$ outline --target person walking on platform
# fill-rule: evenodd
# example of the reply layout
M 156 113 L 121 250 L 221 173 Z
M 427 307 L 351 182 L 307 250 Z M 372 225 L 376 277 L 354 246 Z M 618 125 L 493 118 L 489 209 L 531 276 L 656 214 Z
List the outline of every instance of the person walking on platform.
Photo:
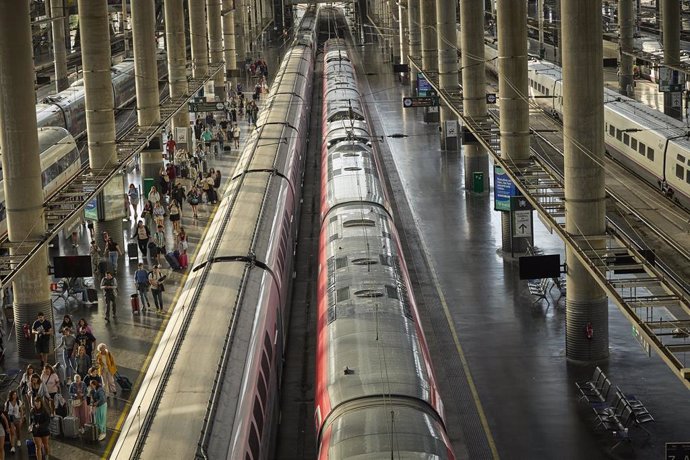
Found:
M 153 205 L 148 199 L 144 199 L 144 205 L 142 211 L 141 216 L 144 220 L 144 225 L 150 229 L 155 228 L 154 224 L 153 211 Z
M 139 201 L 139 194 L 138 190 L 135 185 L 131 183 L 128 190 L 127 195 L 128 195 L 129 203 L 132 207 L 133 211 L 133 219 L 136 220 L 137 218 L 137 213 Z
M 77 350 L 77 354 L 75 358 L 75 367 L 76 375 L 83 379 L 87 375 L 92 363 L 91 356 L 87 352 L 85 345 L 79 345 Z
M 239 149 L 240 145 L 240 136 L 241 132 L 238 124 L 234 122 L 233 129 L 233 138 L 236 150 L 237 149 Z
M 41 367 L 49 362 L 47 360 L 50 344 L 50 336 L 53 334 L 52 325 L 45 317 L 44 312 L 39 312 L 32 326 L 32 332 L 34 337 L 36 352 L 39 356 L 41 361 Z
M 173 226 L 173 233 L 177 233 L 179 232 L 181 216 L 181 209 L 177 201 L 178 200 L 173 199 L 169 207 L 169 219 Z
M 142 254 L 143 258 L 147 258 L 147 249 L 151 234 L 149 229 L 142 220 L 139 220 L 137 224 L 136 231 L 136 236 L 138 247 Z
M 107 243 L 103 253 L 107 254 L 108 258 L 114 274 L 117 274 L 118 261 L 118 257 L 123 254 L 123 253 L 118 244 L 114 241 L 112 237 L 108 236 Z
M 196 220 L 198 217 L 198 213 L 197 208 L 201 201 L 201 193 L 196 186 L 193 186 L 187 196 L 187 199 L 192 209 L 193 213 L 193 216 Z
M 112 274 L 109 270 L 101 282 L 100 286 L 102 291 L 103 291 L 106 309 L 105 315 L 105 319 L 108 323 L 110 320 L 110 311 L 112 306 L 113 317 L 116 318 L 116 307 L 117 285 L 117 280 L 113 276 L 113 272 Z
M 91 380 L 89 385 L 91 392 L 91 404 L 94 416 L 94 423 L 96 426 L 98 433 L 98 440 L 101 441 L 106 438 L 106 430 L 107 402 L 105 393 L 101 384 L 96 380 Z
M 114 377 L 117 372 L 117 367 L 113 356 L 105 344 L 101 343 L 97 348 L 96 362 L 104 391 L 107 397 L 113 396 L 116 394 L 117 390 Z
M 76 336 L 73 335 L 71 327 L 65 327 L 62 331 L 62 337 L 60 343 L 55 350 L 63 349 L 63 359 L 65 367 L 67 383 L 71 383 L 73 374 L 76 367 L 76 363 L 75 359 L 76 353 Z
M 160 264 L 161 255 L 165 255 L 166 247 L 166 238 L 163 225 L 157 225 L 157 229 L 156 233 L 154 233 L 153 237 L 153 241 L 157 248 L 155 256 L 158 263 Z
M 143 263 L 139 263 L 137 269 L 134 274 L 134 279 L 137 291 L 141 300 L 142 306 L 142 311 L 145 311 L 150 308 L 150 303 L 147 295 L 149 288 L 148 272 L 144 268 Z
M 162 293 L 164 290 L 164 283 L 166 276 L 162 274 L 160 269 L 160 265 L 156 264 L 148 275 L 149 281 L 151 288 L 153 298 L 156 309 L 156 313 L 163 313 L 163 306 Z
M 22 431 L 22 427 L 24 419 L 24 406 L 16 390 L 11 390 L 9 394 L 4 406 L 4 411 L 7 415 L 8 419 L 10 432 L 9 431 L 11 449 L 10 450 L 11 454 L 15 452 L 15 445 L 21 448 L 22 444 L 20 439 Z
M 49 409 L 50 415 L 55 415 L 55 405 L 54 400 L 55 396 L 60 390 L 61 384 L 60 379 L 58 375 L 50 364 L 45 364 L 41 376 L 41 381 L 45 384 L 48 395 L 48 404 L 46 409 Z
M 79 419 L 79 427 L 82 428 L 85 424 L 90 423 L 89 408 L 85 401 L 87 390 L 86 384 L 83 381 L 81 376 L 78 373 L 75 377 L 74 382 L 69 386 L 70 402 L 73 415 Z
M 35 447 L 36 459 L 41 460 L 44 458 L 44 448 L 45 450 L 45 457 L 50 456 L 50 446 L 49 444 L 50 432 L 49 428 L 51 417 L 46 408 L 42 399 L 43 398 L 35 398 L 33 401 L 30 418 L 31 421 L 30 430 L 33 436 Z
M 151 203 L 153 205 L 160 202 L 161 198 L 161 196 L 156 187 L 157 186 L 152 186 L 150 190 L 148 195 L 148 199 Z
M 90 241 L 89 254 L 91 258 L 92 272 L 94 275 L 99 272 L 98 268 L 100 260 L 101 249 L 100 248 L 95 240 Z

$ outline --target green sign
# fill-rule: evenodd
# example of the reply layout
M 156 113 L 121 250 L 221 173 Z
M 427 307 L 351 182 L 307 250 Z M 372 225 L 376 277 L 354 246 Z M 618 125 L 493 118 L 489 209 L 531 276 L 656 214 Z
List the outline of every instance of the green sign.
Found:
M 221 111 L 225 109 L 225 104 L 222 102 L 190 101 L 188 104 L 189 112 L 206 112 Z
M 428 107 L 439 107 L 439 97 L 435 96 L 425 96 L 423 97 L 404 97 L 402 101 L 403 103 L 403 108 Z

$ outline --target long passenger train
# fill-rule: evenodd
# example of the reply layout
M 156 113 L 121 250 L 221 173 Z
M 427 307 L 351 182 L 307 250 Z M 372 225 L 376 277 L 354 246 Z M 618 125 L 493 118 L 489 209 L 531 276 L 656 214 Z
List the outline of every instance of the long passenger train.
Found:
M 305 15 L 295 39 L 282 60 L 256 128 L 247 140 L 236 169 L 192 266 L 157 350 L 153 357 L 117 442 L 111 458 L 190 458 L 259 460 L 274 458 L 272 450 L 278 418 L 280 381 L 290 300 L 290 287 L 312 95 L 316 8 L 312 5 Z
M 355 69 L 343 39 L 329 39 L 324 46 L 321 223 L 319 254 L 315 414 L 319 459 L 366 458 L 421 458 L 454 459 L 444 425 L 442 402 L 439 395 L 389 200 L 386 193 L 378 158 L 370 140 L 370 130 L 356 78 Z
M 43 189 L 45 198 L 49 196 L 76 174 L 80 170 L 79 151 L 73 136 L 63 128 L 54 127 L 38 128 L 38 136 Z M 7 230 L 5 196 L 2 180 L 2 171 L 0 168 L 0 235 L 4 234 Z
M 684 123 L 632 99 L 609 89 L 604 90 L 605 143 L 608 153 L 675 201 L 690 209 L 690 130 Z M 560 67 L 544 61 L 530 60 L 528 64 L 528 72 L 530 97 L 535 103 L 562 119 L 563 109 L 562 72 Z M 487 63 L 496 62 L 497 50 L 487 45 L 485 49 Z M 492 64 L 489 70 L 496 71 Z

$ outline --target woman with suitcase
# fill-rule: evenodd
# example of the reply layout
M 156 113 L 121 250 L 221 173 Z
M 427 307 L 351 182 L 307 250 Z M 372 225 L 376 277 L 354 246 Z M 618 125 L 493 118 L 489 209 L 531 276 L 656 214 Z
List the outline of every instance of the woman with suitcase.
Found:
M 97 440 L 101 441 L 106 438 L 106 432 L 107 402 L 105 393 L 102 386 L 97 380 L 93 379 L 89 384 L 91 392 L 91 403 L 94 419 L 94 423 L 98 432 Z
M 73 415 L 79 419 L 79 427 L 81 428 L 90 421 L 89 407 L 86 402 L 87 386 L 82 380 L 81 376 L 77 374 L 74 379 L 74 381 L 70 386 L 69 390 L 70 396 L 70 400 Z
M 112 355 L 105 344 L 101 343 L 97 348 L 96 363 L 98 367 L 100 376 L 102 380 L 102 386 L 106 396 L 113 396 L 116 394 L 117 390 L 114 377 L 117 372 L 117 367 Z

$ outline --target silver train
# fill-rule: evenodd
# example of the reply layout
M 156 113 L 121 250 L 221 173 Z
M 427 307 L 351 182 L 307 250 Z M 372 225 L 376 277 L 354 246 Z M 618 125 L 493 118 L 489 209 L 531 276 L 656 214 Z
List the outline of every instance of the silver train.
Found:
M 79 151 L 73 136 L 63 128 L 53 127 L 38 128 L 38 137 L 44 197 L 49 197 L 80 170 Z M 5 198 L 4 187 L 2 183 L 2 172 L 0 168 L 0 235 L 6 234 L 7 230 Z
M 345 41 L 331 38 L 324 46 L 321 223 L 319 258 L 315 414 L 319 459 L 368 458 L 420 458 L 453 459 L 454 455 L 444 427 L 443 410 L 399 239 L 376 153 L 371 144 L 369 128 L 353 65 Z
M 641 103 L 608 89 L 604 89 L 605 144 L 608 154 L 628 167 L 634 172 L 674 201 L 690 209 L 690 143 L 687 126 L 681 122 Z M 528 64 L 529 91 L 531 99 L 545 110 L 562 119 L 563 109 L 562 72 L 560 67 L 544 61 L 530 60 Z M 495 48 L 486 45 L 485 50 L 487 63 L 494 63 L 498 53 Z M 496 74 L 496 68 L 492 64 L 489 69 Z
M 290 288 L 310 112 L 313 75 L 315 24 L 309 21 L 303 23 L 278 70 L 256 128 L 247 140 L 237 167 L 191 268 L 189 275 L 117 441 L 111 458 L 122 459 L 196 458 L 257 460 L 273 458 L 273 447 L 279 408 L 279 389 L 290 301 Z M 305 20 L 315 15 L 315 7 L 311 7 Z
M 79 79 L 68 88 L 56 94 L 44 98 L 41 103 L 36 105 L 37 127 L 61 127 L 67 129 L 75 138 L 79 138 L 86 133 L 85 89 L 83 79 Z M 115 109 L 121 108 L 135 100 L 136 94 L 133 59 L 126 59 L 111 67 L 112 87 Z M 167 67 L 164 53 L 159 53 L 157 57 L 159 78 L 167 76 Z

